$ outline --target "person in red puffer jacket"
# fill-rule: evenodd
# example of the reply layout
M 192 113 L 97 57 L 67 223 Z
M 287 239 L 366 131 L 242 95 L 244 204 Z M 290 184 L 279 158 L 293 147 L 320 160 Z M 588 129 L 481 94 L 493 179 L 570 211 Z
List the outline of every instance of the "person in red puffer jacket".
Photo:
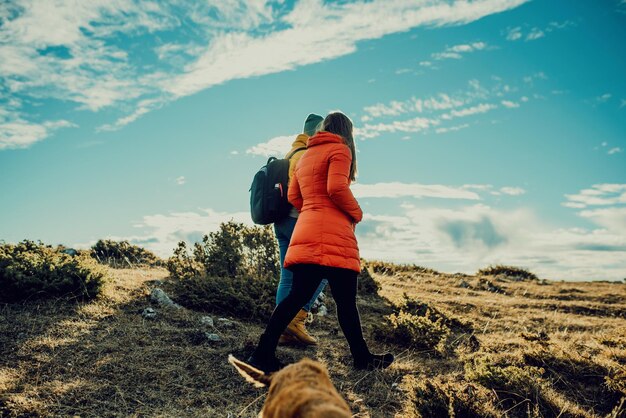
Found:
M 248 360 L 251 365 L 265 372 L 276 371 L 282 366 L 274 354 L 280 335 L 303 305 L 309 300 L 324 277 L 328 280 L 337 308 L 338 321 L 349 344 L 356 369 L 368 369 L 387 368 L 395 358 L 389 353 L 381 355 L 371 354 L 363 337 L 359 315 L 356 305 L 357 276 L 360 271 L 359 249 L 355 235 L 355 225 L 362 220 L 363 212 L 348 186 L 355 180 L 357 170 L 355 145 L 352 133 L 353 127 L 349 118 L 340 112 L 333 112 L 323 120 L 322 130 L 309 139 L 306 151 L 298 163 L 289 186 L 288 199 L 300 213 L 286 256 L 284 266 L 293 272 L 293 283 L 289 295 L 276 307 L 254 352 Z

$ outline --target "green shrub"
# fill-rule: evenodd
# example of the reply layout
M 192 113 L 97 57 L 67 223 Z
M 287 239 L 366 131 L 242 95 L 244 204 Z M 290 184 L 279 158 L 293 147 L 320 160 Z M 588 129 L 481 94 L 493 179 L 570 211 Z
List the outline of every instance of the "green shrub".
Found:
M 274 278 L 279 276 L 280 272 L 278 246 L 271 227 L 251 227 L 231 221 L 221 224 L 219 230 L 204 236 L 202 242 L 195 244 L 190 255 L 184 242 L 179 243 L 173 257 L 168 260 L 166 264 L 171 274 L 175 277 L 181 279 L 194 276 L 201 272 L 209 276 L 228 277 L 241 277 Z
M 130 268 L 135 266 L 148 265 L 152 266 L 161 264 L 161 260 L 153 253 L 141 247 L 132 244 L 125 240 L 121 241 L 107 240 L 100 240 L 91 247 L 91 256 L 99 262 L 115 268 Z
M 184 241 L 180 241 L 177 245 L 177 247 L 174 251 L 172 256 L 166 261 L 166 267 L 172 278 L 180 280 L 191 278 L 203 274 L 205 270 L 204 265 L 197 261 L 195 257 L 190 256 L 188 247 Z
M 477 275 L 482 276 L 504 276 L 511 279 L 516 280 L 530 280 L 537 281 L 538 277 L 533 273 L 525 269 L 519 267 L 502 265 L 491 266 L 478 270 Z
M 219 230 L 204 236 L 201 243 L 196 243 L 191 251 L 184 242 L 179 243 L 173 255 L 166 264 L 171 276 L 176 279 L 175 290 L 181 304 L 190 308 L 234 316 L 242 319 L 267 320 L 275 307 L 275 296 L 280 274 L 278 246 L 271 227 L 250 227 L 232 221 L 220 225 Z
M 578 404 L 593 409 L 596 414 L 607 415 L 620 401 L 622 397 L 626 395 L 626 371 L 622 371 L 621 377 L 618 369 L 612 370 L 606 366 L 595 362 L 593 357 L 584 357 L 573 352 L 538 349 L 524 353 L 523 358 L 525 365 L 540 367 L 544 371 L 543 378 L 550 381 L 553 387 L 565 393 Z
M 414 405 L 418 413 L 423 417 L 480 418 L 492 418 L 501 417 L 505 414 L 494 405 L 497 400 L 492 392 L 466 382 L 441 382 L 437 379 L 420 379 L 415 388 Z
M 473 335 L 473 329 L 471 325 L 462 322 L 455 318 L 451 318 L 430 305 L 410 298 L 405 293 L 403 302 L 396 307 L 393 313 L 385 317 L 383 324 L 374 327 L 374 334 L 377 339 L 393 343 L 405 347 L 409 347 L 420 350 L 426 350 L 438 355 L 445 356 L 451 353 L 453 349 L 461 345 L 466 345 L 474 352 L 478 347 L 478 341 Z
M 438 272 L 429 268 L 420 266 L 413 264 L 395 264 L 393 263 L 375 260 L 364 261 L 364 265 L 373 272 L 377 274 L 392 275 L 399 273 L 414 273 L 435 275 L 439 274 Z
M 445 346 L 450 336 L 450 329 L 445 325 L 441 319 L 433 321 L 430 317 L 422 316 L 418 316 L 401 310 L 399 313 L 394 313 L 388 316 L 387 320 L 390 327 L 390 333 L 389 338 L 393 339 L 395 343 L 408 346 L 420 350 L 434 350 L 441 353 L 447 351 Z
M 362 296 L 377 295 L 380 288 L 380 285 L 374 279 L 371 275 L 367 267 L 362 267 L 360 274 L 358 276 L 358 286 L 357 290 L 358 294 Z
M 67 297 L 81 299 L 91 299 L 98 295 L 107 277 L 106 271 L 92 259 L 85 255 L 71 256 L 49 246 L 31 241 L 26 240 L 18 244 L 0 244 L 0 302 L 10 303 L 52 297 Z
M 500 399 L 498 405 L 508 411 L 508 415 L 512 417 L 543 416 L 557 416 L 553 411 L 558 410 L 546 396 L 550 384 L 541 378 L 545 372 L 543 368 L 519 364 L 504 364 L 482 355 L 474 358 L 465 363 L 465 376 L 468 380 L 476 382 L 496 393 Z M 529 414 L 530 409 L 533 413 Z
M 244 277 L 227 277 L 209 276 L 203 274 L 183 280 L 179 280 L 175 284 L 176 300 L 184 306 L 192 309 L 210 312 L 215 314 L 232 316 L 243 320 L 266 321 L 270 316 L 275 306 L 275 298 L 278 281 Z

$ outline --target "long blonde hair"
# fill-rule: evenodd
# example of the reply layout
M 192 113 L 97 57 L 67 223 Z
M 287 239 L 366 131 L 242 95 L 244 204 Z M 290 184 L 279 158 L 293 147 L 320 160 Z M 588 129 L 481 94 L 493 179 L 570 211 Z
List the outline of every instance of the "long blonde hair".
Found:
M 322 123 L 321 130 L 339 135 L 343 139 L 345 144 L 349 147 L 352 155 L 352 159 L 349 177 L 351 181 L 355 181 L 357 174 L 357 160 L 355 144 L 353 136 L 353 123 L 347 116 L 340 112 L 335 112 L 328 114 Z

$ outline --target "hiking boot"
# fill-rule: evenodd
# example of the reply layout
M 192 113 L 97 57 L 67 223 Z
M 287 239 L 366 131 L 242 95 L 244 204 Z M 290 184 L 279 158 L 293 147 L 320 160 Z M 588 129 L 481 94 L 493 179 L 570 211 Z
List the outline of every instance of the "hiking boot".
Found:
M 289 334 L 293 337 L 297 339 L 301 344 L 308 345 L 317 345 L 317 339 L 310 335 L 307 331 L 305 325 L 305 321 L 309 313 L 302 308 L 287 327 L 284 334 Z
M 283 364 L 276 358 L 275 353 L 276 345 L 269 340 L 266 334 L 261 334 L 258 345 L 252 355 L 245 361 L 250 365 L 262 371 L 267 374 L 277 371 L 283 367 Z
M 246 363 L 262 371 L 266 374 L 272 373 L 277 371 L 281 369 L 284 365 L 274 356 L 270 358 L 262 358 L 253 354 L 247 359 Z
M 368 354 L 370 355 L 357 359 L 356 357 L 354 360 L 354 368 L 361 370 L 368 370 L 385 369 L 391 365 L 394 360 L 394 356 L 390 352 L 385 354 Z
M 280 336 L 278 344 L 281 345 L 300 345 L 301 347 L 302 343 L 296 337 L 291 334 L 287 332 L 285 332 Z

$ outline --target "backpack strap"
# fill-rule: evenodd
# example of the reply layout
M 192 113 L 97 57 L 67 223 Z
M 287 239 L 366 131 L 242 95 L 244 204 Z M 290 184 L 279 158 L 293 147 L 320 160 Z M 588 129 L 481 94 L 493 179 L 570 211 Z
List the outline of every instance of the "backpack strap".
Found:
M 300 147 L 302 148 L 298 148 L 291 152 L 286 155 L 288 156 L 284 157 L 288 160 L 290 160 L 297 152 L 302 151 L 308 149 L 305 147 Z

